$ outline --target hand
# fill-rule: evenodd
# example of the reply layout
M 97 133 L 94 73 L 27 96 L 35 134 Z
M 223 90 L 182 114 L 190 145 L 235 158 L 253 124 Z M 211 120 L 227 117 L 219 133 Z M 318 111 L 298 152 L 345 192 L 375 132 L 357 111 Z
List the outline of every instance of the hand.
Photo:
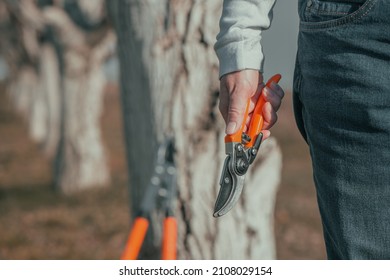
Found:
M 254 109 L 256 102 L 262 92 L 266 102 L 263 108 L 263 119 L 264 117 L 263 136 L 264 140 L 270 136 L 270 132 L 269 129 L 277 122 L 277 111 L 281 105 L 281 101 L 284 96 L 284 92 L 278 84 L 272 83 L 270 87 L 265 88 L 262 74 L 256 70 L 249 69 L 227 74 L 222 77 L 220 83 L 220 101 L 219 108 L 226 124 L 226 134 L 235 134 L 242 124 L 248 99 L 251 99 L 249 110 L 248 118 L 245 125 L 249 125 L 251 114 Z

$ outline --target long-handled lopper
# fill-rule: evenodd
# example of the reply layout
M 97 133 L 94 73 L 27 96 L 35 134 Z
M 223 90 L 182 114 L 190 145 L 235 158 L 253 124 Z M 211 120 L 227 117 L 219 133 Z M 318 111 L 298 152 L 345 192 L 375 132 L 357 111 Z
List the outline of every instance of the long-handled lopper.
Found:
M 164 260 L 172 260 L 176 258 L 177 224 L 174 214 L 172 203 L 175 196 L 176 182 L 176 170 L 173 159 L 174 147 L 172 139 L 168 139 L 162 143 L 159 147 L 153 175 L 147 188 L 141 204 L 139 213 L 135 219 L 123 252 L 121 258 L 123 260 L 133 260 L 137 259 L 149 227 L 150 215 L 153 210 L 158 207 L 165 212 L 165 216 L 163 224 L 163 231 L 161 257 Z

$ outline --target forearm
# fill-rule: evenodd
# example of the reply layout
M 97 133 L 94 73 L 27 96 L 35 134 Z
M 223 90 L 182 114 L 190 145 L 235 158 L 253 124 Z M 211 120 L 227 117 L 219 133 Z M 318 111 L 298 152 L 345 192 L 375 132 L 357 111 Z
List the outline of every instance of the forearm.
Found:
M 220 22 L 220 31 L 217 37 L 217 41 L 215 45 L 215 50 L 220 63 L 220 77 L 228 73 L 245 69 L 254 69 L 262 71 L 264 57 L 262 51 L 260 40 L 261 40 L 261 32 L 270 26 L 272 18 L 272 9 L 276 0 L 224 0 L 223 5 L 223 10 Z

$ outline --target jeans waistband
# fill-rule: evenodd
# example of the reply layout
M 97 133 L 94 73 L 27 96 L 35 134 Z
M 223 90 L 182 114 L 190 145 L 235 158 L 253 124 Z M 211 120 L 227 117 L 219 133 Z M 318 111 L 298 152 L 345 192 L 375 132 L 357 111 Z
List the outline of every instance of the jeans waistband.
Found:
M 328 2 L 334 2 L 347 3 L 351 3 L 362 4 L 368 0 L 317 0 L 321 2 L 323 1 Z

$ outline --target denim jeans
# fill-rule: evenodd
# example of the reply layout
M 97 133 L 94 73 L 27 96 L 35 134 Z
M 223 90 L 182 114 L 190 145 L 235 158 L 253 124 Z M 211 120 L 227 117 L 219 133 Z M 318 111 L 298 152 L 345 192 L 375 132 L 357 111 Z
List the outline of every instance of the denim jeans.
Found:
M 298 127 L 309 146 L 313 165 L 313 172 L 328 258 L 333 259 L 390 259 L 390 2 L 386 0 L 299 0 L 300 29 L 298 40 L 298 49 L 294 80 L 294 111 Z

